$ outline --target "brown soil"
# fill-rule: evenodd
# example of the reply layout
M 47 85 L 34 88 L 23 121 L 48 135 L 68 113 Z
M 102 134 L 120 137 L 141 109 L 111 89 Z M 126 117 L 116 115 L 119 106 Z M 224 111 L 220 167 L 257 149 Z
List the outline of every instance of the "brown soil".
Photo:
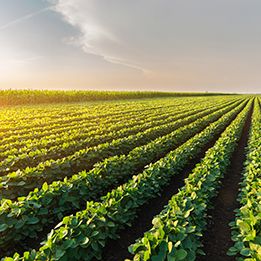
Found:
M 172 195 L 178 192 L 178 189 L 183 186 L 184 180 L 188 175 L 194 167 L 204 156 L 206 150 L 214 145 L 215 142 L 219 135 L 215 136 L 217 137 L 213 137 L 213 141 L 208 144 L 202 151 L 202 153 L 198 155 L 196 159 L 192 161 L 188 165 L 180 175 L 174 176 L 169 184 L 162 193 L 161 197 L 158 197 L 152 200 L 146 205 L 141 208 L 140 209 L 135 220 L 132 224 L 132 227 L 126 229 L 119 234 L 120 238 L 119 240 L 111 241 L 107 244 L 103 252 L 105 253 L 102 261 L 115 261 L 119 260 L 121 261 L 130 256 L 127 249 L 130 244 L 134 243 L 135 239 L 136 239 L 142 236 L 144 232 L 151 228 L 152 225 L 151 222 L 154 216 L 158 214 L 168 202 Z M 19 245 L 11 246 L 5 249 L 0 249 L 0 257 L 8 255 L 12 255 L 14 252 L 23 253 L 27 249 L 38 249 L 40 242 L 42 242 L 53 227 L 53 225 L 48 226 L 39 234 L 37 239 L 29 239 Z M 154 160 L 153 162 L 166 155 L 166 152 Z M 144 169 L 142 168 L 137 171 L 137 174 Z M 122 180 L 120 184 L 124 183 L 127 180 Z M 116 186 L 112 186 L 108 191 L 109 191 Z
M 233 245 L 233 241 L 231 239 L 231 230 L 229 223 L 234 220 L 235 216 L 234 210 L 239 207 L 237 199 L 239 188 L 239 184 L 241 180 L 241 175 L 243 168 L 243 163 L 245 160 L 245 147 L 247 146 L 248 134 L 251 122 L 251 117 L 253 109 L 253 105 L 246 121 L 240 140 L 237 147 L 232 156 L 231 164 L 226 174 L 222 180 L 222 184 L 219 193 L 213 202 L 213 208 L 208 213 L 210 218 L 207 229 L 202 240 L 204 246 L 203 250 L 206 254 L 206 256 L 199 257 L 197 261 L 206 261 L 210 260 L 217 261 L 228 261 L 235 260 L 235 257 L 227 256 L 226 254 L 229 248 Z
M 145 231 L 149 230 L 152 226 L 152 220 L 155 215 L 159 214 L 162 210 L 164 206 L 168 204 L 168 202 L 174 194 L 178 192 L 178 189 L 184 185 L 184 180 L 189 174 L 198 162 L 204 157 L 206 150 L 213 146 L 218 136 L 213 137 L 212 142 L 208 143 L 204 148 L 200 154 L 184 168 L 184 171 L 172 177 L 169 185 L 165 188 L 160 197 L 156 197 L 146 204 L 139 209 L 136 219 L 132 222 L 132 226 L 127 228 L 123 230 L 119 233 L 119 239 L 109 241 L 104 250 L 102 260 L 105 261 L 122 261 L 126 258 L 131 258 L 132 256 L 128 251 L 128 246 L 135 242 L 136 239 L 142 237 Z

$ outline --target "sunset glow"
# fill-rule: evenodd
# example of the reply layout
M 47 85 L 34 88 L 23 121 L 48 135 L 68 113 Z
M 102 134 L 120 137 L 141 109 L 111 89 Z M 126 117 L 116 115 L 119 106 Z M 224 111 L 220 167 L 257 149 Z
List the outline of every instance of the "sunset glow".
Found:
M 261 81 L 260 67 L 261 59 L 260 46 L 261 42 L 260 15 L 261 2 L 257 0 L 185 1 L 177 0 L 158 1 L 154 0 L 128 1 L 115 0 L 111 1 L 93 0 L 14 0 L 10 1 L 1 0 L 0 17 L 0 89 L 23 89 L 27 88 L 36 89 L 137 90 L 180 91 L 245 92 L 259 93 Z

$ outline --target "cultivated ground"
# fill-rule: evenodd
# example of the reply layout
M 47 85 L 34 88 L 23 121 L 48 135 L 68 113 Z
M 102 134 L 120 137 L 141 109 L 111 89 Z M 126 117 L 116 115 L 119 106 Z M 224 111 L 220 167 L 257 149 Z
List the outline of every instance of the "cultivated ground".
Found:
M 242 95 L 185 97 L 155 97 L 147 98 L 137 93 L 135 99 L 100 101 L 73 103 L 65 103 L 61 95 L 61 104 L 14 106 L 2 107 L 0 111 L 0 185 L 1 189 L 0 226 L 0 253 L 3 260 L 102 260 L 106 261 L 141 260 L 163 261 L 180 260 L 244 260 L 252 261 L 261 259 L 260 234 L 260 167 L 261 163 L 260 114 L 261 110 L 259 97 Z

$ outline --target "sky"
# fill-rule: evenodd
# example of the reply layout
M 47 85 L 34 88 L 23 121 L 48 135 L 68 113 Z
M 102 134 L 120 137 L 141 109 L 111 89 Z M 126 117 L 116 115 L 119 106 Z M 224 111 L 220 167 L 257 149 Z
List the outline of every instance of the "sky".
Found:
M 227 92 L 261 93 L 261 0 L 115 0 L 0 0 L 0 89 L 29 89 L 130 90 Z

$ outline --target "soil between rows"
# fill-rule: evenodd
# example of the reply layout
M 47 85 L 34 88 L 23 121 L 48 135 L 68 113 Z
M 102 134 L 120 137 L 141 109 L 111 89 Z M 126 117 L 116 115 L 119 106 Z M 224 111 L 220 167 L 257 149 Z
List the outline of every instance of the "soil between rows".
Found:
M 211 141 L 203 148 L 201 153 L 185 167 L 183 171 L 173 176 L 171 180 L 169 185 L 162 191 L 161 196 L 153 199 L 139 209 L 136 219 L 132 222 L 132 226 L 127 228 L 123 230 L 119 233 L 119 239 L 109 241 L 103 250 L 103 254 L 102 261 L 122 261 L 127 258 L 132 258 L 132 255 L 128 251 L 128 246 L 135 242 L 136 239 L 142 237 L 144 233 L 152 227 L 152 219 L 163 210 L 164 206 L 167 205 L 172 196 L 177 193 L 180 188 L 184 185 L 184 180 L 191 172 L 195 166 L 204 156 L 206 151 L 213 146 L 216 141 L 220 135 L 215 135 Z
M 222 181 L 221 187 L 217 196 L 213 201 L 213 208 L 208 212 L 209 220 L 207 229 L 203 237 L 203 250 L 207 255 L 197 258 L 198 261 L 206 261 L 210 260 L 221 261 L 230 261 L 235 260 L 235 257 L 231 257 L 226 254 L 228 250 L 233 244 L 231 237 L 231 230 L 229 223 L 234 220 L 235 216 L 234 210 L 239 207 L 239 203 L 237 202 L 237 198 L 239 190 L 239 184 L 241 180 L 241 174 L 243 170 L 243 164 L 245 160 L 245 149 L 247 145 L 249 128 L 251 124 L 251 117 L 253 110 L 253 103 L 243 129 L 241 137 L 231 159 L 231 163 Z
M 137 226 L 138 231 L 142 231 L 139 236 L 133 237 L 133 240 L 127 246 L 125 250 L 122 246 L 123 253 L 127 253 L 129 255 L 128 251 L 126 251 L 128 246 L 132 243 L 134 243 L 135 239 L 143 235 L 143 232 L 147 230 L 151 227 L 151 221 L 153 217 L 161 211 L 164 205 L 166 205 L 171 196 L 177 192 L 179 188 L 183 186 L 184 182 L 184 178 L 186 178 L 193 168 L 200 160 L 204 155 L 206 150 L 214 145 L 214 141 L 207 144 L 200 155 L 195 160 L 191 161 L 185 169 L 181 176 L 177 175 L 172 179 L 170 185 L 166 189 L 168 192 L 165 194 L 159 199 L 157 199 L 147 206 L 144 206 L 143 210 L 141 208 L 139 215 L 144 215 L 144 219 L 148 216 L 149 223 L 147 224 L 147 228 L 144 229 L 143 223 L 136 222 L 130 230 L 135 231 Z M 46 235 L 50 232 L 54 225 L 50 225 L 38 234 L 39 238 L 37 240 L 33 239 L 28 239 L 27 242 L 22 242 L 20 246 L 10 246 L 10 247 L 0 251 L 0 256 L 12 255 L 15 252 L 21 253 L 26 250 L 33 249 L 39 249 L 41 242 L 46 239 Z M 168 152 L 164 153 L 155 159 L 152 163 L 167 155 Z M 150 213 L 146 208 L 150 208 L 150 204 L 156 211 Z M 110 260 L 114 260 L 114 261 L 119 260 L 113 258 L 111 259 L 107 259 L 104 256 L 103 261 Z M 140 173 L 144 169 L 143 167 L 136 171 L 136 173 Z M 111 186 L 107 191 L 109 191 L 115 188 L 115 186 Z M 110 258 L 110 251 L 107 251 L 107 246 L 104 252 L 108 253 Z M 119 183 L 121 184 L 127 181 L 126 178 Z M 215 140 L 220 136 L 218 135 L 212 138 Z M 120 253 L 120 250 L 116 248 L 115 251 Z M 176 146 L 171 149 L 173 150 L 178 146 Z M 163 199 L 164 200 L 161 204 L 160 201 Z M 142 214 L 144 211 L 147 215 Z M 118 259 L 122 261 L 124 259 Z
M 13 255 L 14 252 L 22 253 L 27 250 L 30 249 L 39 249 L 42 241 L 46 240 L 46 236 L 50 233 L 51 230 L 60 220 L 57 219 L 55 223 L 50 224 L 37 234 L 38 239 L 33 239 L 29 238 L 24 242 L 19 242 L 19 244 L 10 245 L 4 249 L 5 250 L 0 249 L 0 257 L 6 256 Z M 91 199 L 95 201 L 100 201 L 100 197 L 105 195 L 110 191 L 114 189 L 118 186 L 128 181 L 130 177 L 125 177 L 121 179 L 117 182 L 117 184 L 110 185 L 105 191 L 101 191 L 99 197 L 95 199 Z M 150 162 L 150 163 L 154 163 L 164 157 L 171 151 L 176 149 L 179 145 L 173 145 L 173 147 L 165 152 L 161 153 Z M 140 166 L 142 167 L 137 168 L 133 174 L 134 175 L 143 171 L 145 166 Z M 86 202 L 81 202 L 80 207 L 81 205 L 80 209 L 84 209 L 86 205 Z M 71 211 L 71 212 L 66 215 L 75 214 L 75 211 Z

